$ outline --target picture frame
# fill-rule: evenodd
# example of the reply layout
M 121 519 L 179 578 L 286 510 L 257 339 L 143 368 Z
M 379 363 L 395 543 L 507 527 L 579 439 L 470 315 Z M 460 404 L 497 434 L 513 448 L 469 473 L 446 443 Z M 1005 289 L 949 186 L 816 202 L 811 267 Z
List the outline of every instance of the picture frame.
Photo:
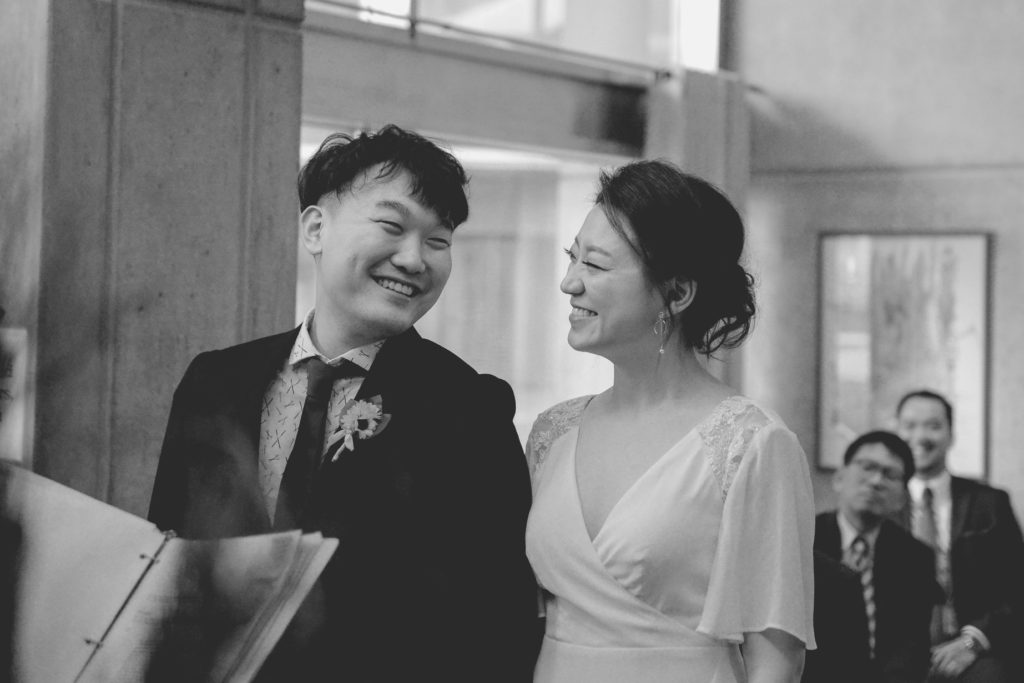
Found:
M 927 389 L 945 395 L 954 407 L 954 439 L 947 461 L 951 472 L 976 479 L 987 476 L 987 449 L 990 270 L 990 235 L 979 232 L 945 233 L 864 233 L 823 233 L 820 240 L 820 322 L 818 452 L 818 467 L 830 470 L 841 466 L 844 450 L 854 438 L 872 429 L 896 429 L 895 409 L 900 398 L 909 391 Z

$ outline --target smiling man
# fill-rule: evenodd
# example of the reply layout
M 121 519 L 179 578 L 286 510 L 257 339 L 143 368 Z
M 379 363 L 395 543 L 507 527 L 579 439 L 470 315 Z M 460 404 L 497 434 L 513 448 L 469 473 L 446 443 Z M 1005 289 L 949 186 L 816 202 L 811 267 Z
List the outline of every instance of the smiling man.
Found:
M 932 622 L 933 680 L 976 681 L 986 683 L 998 683 L 1024 680 L 1024 658 L 1020 655 L 1024 635 L 1024 541 L 1007 492 L 982 483 L 951 475 L 947 468 L 947 457 L 954 438 L 952 405 L 944 396 L 929 390 L 916 390 L 905 395 L 897 404 L 898 431 L 911 447 L 918 472 L 909 485 L 912 501 L 910 522 L 914 534 L 936 550 L 936 576 L 944 591 L 944 603 L 937 608 Z
M 514 397 L 506 382 L 476 372 L 448 351 L 420 337 L 412 327 L 436 302 L 452 270 L 451 251 L 456 228 L 467 219 L 466 176 L 458 160 L 425 138 L 392 125 L 372 134 L 330 136 L 299 173 L 301 241 L 316 263 L 315 307 L 297 329 L 227 349 L 201 354 L 191 363 L 175 394 L 151 502 L 150 520 L 187 538 L 216 538 L 298 528 L 340 538 L 339 549 L 261 675 L 260 680 L 424 681 L 529 681 L 536 648 L 536 586 L 524 552 L 524 533 L 531 492 L 525 462 L 513 423 Z
M 931 550 L 887 517 L 903 504 L 906 484 L 914 472 L 914 464 L 909 447 L 894 433 L 873 430 L 851 442 L 844 455 L 844 465 L 836 472 L 833 483 L 837 496 L 837 511 L 823 513 L 817 516 L 814 545 L 815 551 L 844 564 L 858 576 L 862 591 L 861 614 L 815 612 L 815 629 L 830 632 L 845 624 L 866 623 L 859 640 L 869 660 L 868 672 L 853 679 L 883 683 L 922 683 L 929 669 L 929 620 L 939 592 L 932 574 L 933 556 Z

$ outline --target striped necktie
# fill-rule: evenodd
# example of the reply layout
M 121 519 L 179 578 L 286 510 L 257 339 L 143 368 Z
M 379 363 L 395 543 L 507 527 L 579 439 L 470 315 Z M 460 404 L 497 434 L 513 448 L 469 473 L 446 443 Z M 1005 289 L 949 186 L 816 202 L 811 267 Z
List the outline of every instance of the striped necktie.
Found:
M 863 536 L 858 535 L 850 545 L 844 556 L 843 563 L 859 574 L 861 582 L 867 620 L 869 653 L 873 660 L 875 653 L 875 635 L 876 625 L 873 580 L 873 566 L 869 544 Z

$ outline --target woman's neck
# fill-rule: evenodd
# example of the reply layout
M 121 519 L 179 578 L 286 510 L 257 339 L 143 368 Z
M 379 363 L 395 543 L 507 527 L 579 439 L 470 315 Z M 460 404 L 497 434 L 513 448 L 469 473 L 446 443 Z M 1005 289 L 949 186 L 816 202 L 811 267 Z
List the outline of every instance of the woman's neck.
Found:
M 632 359 L 614 364 L 614 383 L 607 396 L 609 408 L 619 411 L 632 411 L 643 410 L 653 405 L 669 402 L 676 403 L 702 399 L 710 396 L 714 400 L 733 392 L 709 373 L 696 356 L 693 350 L 680 348 L 673 350 L 666 348 L 665 353 L 650 357 Z

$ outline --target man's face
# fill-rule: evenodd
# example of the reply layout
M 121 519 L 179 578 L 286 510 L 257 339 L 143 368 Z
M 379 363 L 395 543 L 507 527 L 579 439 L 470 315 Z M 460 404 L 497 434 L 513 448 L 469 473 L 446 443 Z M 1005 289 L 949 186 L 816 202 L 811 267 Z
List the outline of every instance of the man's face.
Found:
M 910 446 L 914 456 L 917 473 L 926 478 L 936 476 L 945 470 L 947 453 L 952 441 L 952 432 L 943 403 L 933 398 L 915 396 L 907 400 L 899 412 L 897 432 Z
M 868 443 L 859 448 L 848 463 L 835 474 L 834 488 L 838 495 L 839 508 L 850 518 L 856 519 L 865 516 L 879 518 L 895 512 L 903 503 L 904 471 L 903 463 L 881 443 Z
M 379 168 L 375 166 L 339 195 L 329 194 L 322 197 L 318 205 L 309 207 L 302 214 L 303 243 L 316 260 L 316 327 L 320 337 L 340 335 L 349 348 L 397 335 L 412 327 L 436 302 L 451 272 L 451 245 L 454 232 L 443 224 L 436 214 L 411 196 L 409 175 L 402 171 L 381 180 L 375 178 Z

